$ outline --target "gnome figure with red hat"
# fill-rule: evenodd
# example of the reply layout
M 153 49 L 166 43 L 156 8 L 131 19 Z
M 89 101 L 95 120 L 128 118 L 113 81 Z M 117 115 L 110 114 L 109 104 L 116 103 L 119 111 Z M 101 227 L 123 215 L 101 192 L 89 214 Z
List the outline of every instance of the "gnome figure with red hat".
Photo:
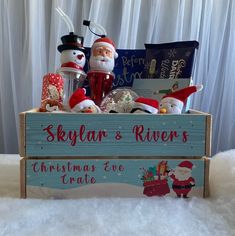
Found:
M 72 95 L 69 100 L 69 105 L 72 112 L 77 113 L 101 113 L 101 111 L 99 107 L 88 97 L 84 94 L 86 94 L 86 89 L 84 88 L 78 88 Z
M 160 113 L 165 114 L 163 113 L 176 114 L 181 114 L 182 112 L 182 110 L 186 102 L 188 97 L 193 93 L 200 91 L 203 89 L 203 85 L 195 85 L 197 86 L 192 86 L 181 89 L 169 94 L 165 95 L 161 100 L 159 105 L 160 109 Z
M 168 174 L 168 175 L 172 180 L 173 181 L 172 186 L 173 191 L 176 193 L 177 197 L 189 198 L 188 197 L 188 195 L 189 193 L 195 185 L 195 181 L 193 177 L 192 176 L 192 168 L 194 167 L 192 163 L 189 161 L 183 161 L 174 169 L 176 170 L 171 170 Z
M 157 100 L 149 98 L 140 97 L 136 99 L 134 103 L 133 108 L 131 111 L 131 113 L 144 113 L 157 114 L 159 110 L 159 105 Z

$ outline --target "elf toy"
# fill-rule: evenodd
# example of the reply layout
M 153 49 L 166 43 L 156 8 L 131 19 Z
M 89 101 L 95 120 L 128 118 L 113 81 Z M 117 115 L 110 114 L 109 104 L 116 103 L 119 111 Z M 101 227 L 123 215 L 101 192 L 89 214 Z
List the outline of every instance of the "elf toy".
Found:
M 181 89 L 169 94 L 165 95 L 161 100 L 159 105 L 160 111 L 160 113 L 164 114 L 168 113 L 169 114 L 181 114 L 184 106 L 186 103 L 187 99 L 191 94 L 202 90 L 203 89 L 203 85 L 195 85 L 197 86 L 192 86 Z

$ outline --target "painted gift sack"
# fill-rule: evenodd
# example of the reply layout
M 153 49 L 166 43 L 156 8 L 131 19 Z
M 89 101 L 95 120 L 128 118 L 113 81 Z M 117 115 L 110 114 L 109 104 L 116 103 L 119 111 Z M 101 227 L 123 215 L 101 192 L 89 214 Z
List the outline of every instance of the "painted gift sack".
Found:
M 142 178 L 144 187 L 143 194 L 150 197 L 153 196 L 163 196 L 171 192 L 168 184 L 168 175 L 169 169 L 168 171 L 167 161 L 162 161 L 155 167 L 151 167 L 147 170 L 144 170 L 144 174 Z
M 195 166 L 191 161 L 185 160 L 181 162 L 173 169 L 169 169 L 168 164 L 167 166 L 167 161 L 164 160 L 159 162 L 157 166 L 149 167 L 148 170 L 144 170 L 144 174 L 141 179 L 144 187 L 143 194 L 149 197 L 156 196 L 163 196 L 171 192 L 168 184 L 168 180 L 170 181 L 173 192 L 177 195 L 175 196 L 179 197 L 188 198 L 189 193 L 192 191 L 195 186 L 195 179 L 192 175 L 192 170 Z

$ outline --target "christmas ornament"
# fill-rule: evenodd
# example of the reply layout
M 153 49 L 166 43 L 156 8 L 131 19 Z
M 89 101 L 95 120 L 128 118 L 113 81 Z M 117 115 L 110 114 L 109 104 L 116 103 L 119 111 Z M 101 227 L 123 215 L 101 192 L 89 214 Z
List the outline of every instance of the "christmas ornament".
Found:
M 203 89 L 203 85 L 195 85 L 197 86 L 192 86 L 178 90 L 172 93 L 168 94 L 164 96 L 163 97 L 160 102 L 160 113 L 181 114 L 183 108 L 186 102 L 188 97 L 193 93 L 200 91 Z
M 86 89 L 82 88 L 78 88 L 72 95 L 69 100 L 69 105 L 72 112 L 79 113 L 100 113 L 101 111 L 99 107 L 88 97 L 84 94 L 86 94 Z
M 119 88 L 110 92 L 103 100 L 100 106 L 101 110 L 106 113 L 131 113 L 129 112 L 133 109 L 134 101 L 139 97 L 133 90 L 125 88 Z
M 83 46 L 83 37 L 74 34 L 74 28 L 72 22 L 68 16 L 58 7 L 56 9 L 59 14 L 60 14 L 67 25 L 69 30 L 69 34 L 61 37 L 62 44 L 57 47 L 58 50 L 61 54 L 60 58 L 61 64 L 60 68 L 56 72 L 61 73 L 64 79 L 64 93 L 63 102 L 65 110 L 68 110 L 68 101 L 73 92 L 79 87 L 82 87 L 84 81 L 86 77 L 86 73 L 83 70 L 86 61 L 85 54 L 85 50 Z
M 40 111 L 43 112 L 50 112 L 55 111 L 62 110 L 63 88 L 64 83 L 63 80 L 62 76 L 60 74 L 56 74 L 50 73 L 43 77 L 42 93 L 41 98 L 41 106 Z
M 133 105 L 133 110 L 132 108 L 131 113 L 146 113 L 157 114 L 159 109 L 159 104 L 157 100 L 149 98 L 140 97 L 136 99 Z
M 115 77 L 114 73 L 112 71 L 114 67 L 114 62 L 118 55 L 116 51 L 115 46 L 113 42 L 110 38 L 106 37 L 106 31 L 104 30 L 102 35 L 97 35 L 101 38 L 96 39 L 93 44 L 91 48 L 91 53 L 89 61 L 90 70 L 88 71 L 87 75 L 91 92 L 91 98 L 99 105 L 104 97 L 111 91 L 112 87 L 113 81 Z M 84 25 L 90 26 L 92 22 L 88 21 L 84 21 Z M 98 24 L 93 24 L 94 27 Z

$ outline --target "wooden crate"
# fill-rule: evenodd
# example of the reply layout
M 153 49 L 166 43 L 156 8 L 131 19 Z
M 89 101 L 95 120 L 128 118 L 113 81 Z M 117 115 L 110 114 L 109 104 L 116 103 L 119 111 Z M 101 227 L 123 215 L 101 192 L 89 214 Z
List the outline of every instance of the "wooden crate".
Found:
M 63 113 L 41 113 L 36 110 L 20 113 L 20 155 L 23 157 L 66 157 L 100 157 L 116 156 L 155 157 L 157 156 L 162 157 L 199 157 L 211 155 L 211 115 L 206 113 L 191 110 L 189 113 L 177 115 L 167 114 L 162 115 L 140 114 L 85 114 Z
M 150 197 L 171 196 L 175 197 L 180 194 L 187 194 L 187 197 L 198 196 L 203 197 L 207 197 L 209 193 L 208 181 L 209 175 L 209 159 L 204 157 L 199 159 L 171 158 L 147 158 L 143 159 L 129 158 L 105 158 L 100 157 L 96 159 L 84 158 L 71 158 L 66 157 L 62 158 L 22 158 L 20 163 L 21 165 L 21 198 L 50 198 L 57 199 L 99 197 Z M 185 161 L 193 165 L 191 174 L 192 176 L 179 187 L 180 182 L 173 182 L 175 173 L 173 171 Z M 161 172 L 158 168 L 160 163 L 167 165 L 167 172 Z M 173 189 L 173 183 L 175 186 Z

